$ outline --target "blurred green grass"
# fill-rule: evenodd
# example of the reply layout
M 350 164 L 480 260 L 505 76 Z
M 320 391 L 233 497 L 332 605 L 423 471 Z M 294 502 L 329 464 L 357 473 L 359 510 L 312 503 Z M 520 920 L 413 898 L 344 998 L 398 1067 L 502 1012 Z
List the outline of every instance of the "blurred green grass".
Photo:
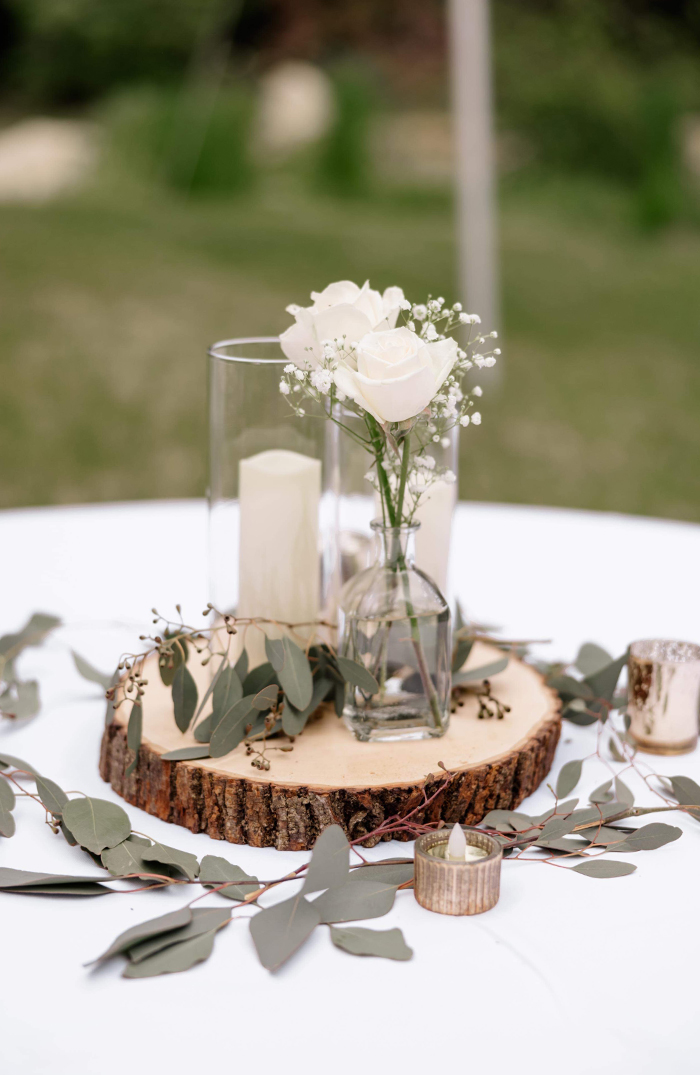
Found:
M 455 239 L 452 206 L 446 196 L 411 197 L 398 192 L 360 201 L 306 193 L 279 178 L 236 200 L 188 200 L 163 192 L 150 195 L 117 182 L 45 207 L 0 207 L 2 315 L 0 333 L 3 390 L 0 394 L 0 506 L 203 495 L 206 485 L 206 345 L 227 336 L 278 332 L 290 321 L 283 307 L 335 279 L 371 280 L 377 288 L 397 283 L 417 302 L 429 291 L 455 300 Z M 462 437 L 460 494 L 463 498 L 570 506 L 700 520 L 700 231 L 677 227 L 651 237 L 635 231 L 613 189 L 562 180 L 507 184 L 502 196 L 501 221 L 504 323 L 502 376 L 498 387 L 484 384 L 483 425 Z

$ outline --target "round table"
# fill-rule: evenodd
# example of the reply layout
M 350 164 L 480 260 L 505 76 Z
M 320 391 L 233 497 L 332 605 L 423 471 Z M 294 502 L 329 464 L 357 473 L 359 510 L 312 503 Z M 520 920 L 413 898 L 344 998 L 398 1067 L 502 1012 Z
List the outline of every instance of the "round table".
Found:
M 101 1075 L 223 1065 L 232 1072 L 407 1072 L 444 1067 L 467 1071 L 605 1073 L 694 1070 L 696 1047 L 695 961 L 699 947 L 695 888 L 700 880 L 700 825 L 672 814 L 685 833 L 679 842 L 628 858 L 639 867 L 631 877 L 601 881 L 536 864 L 504 862 L 501 900 L 493 911 L 475 918 L 448 918 L 421 909 L 410 892 L 400 893 L 391 914 L 367 925 L 381 930 L 399 925 L 416 955 L 408 964 L 353 957 L 334 948 L 323 929 L 274 976 L 258 965 L 245 921 L 235 921 L 218 938 L 211 960 L 185 973 L 138 981 L 121 980 L 121 960 L 93 971 L 82 968 L 122 930 L 185 904 L 188 890 L 65 900 L 0 893 L 2 962 L 0 1055 L 8 1072 Z M 20 510 L 0 514 L 3 573 L 0 632 L 15 630 L 32 611 L 56 612 L 66 623 L 42 648 L 25 651 L 20 671 L 41 681 L 43 712 L 27 726 L 0 728 L 0 748 L 23 757 L 66 789 L 120 801 L 98 775 L 97 758 L 105 706 L 98 689 L 78 677 L 69 654 L 72 647 L 105 671 L 150 623 L 149 609 L 168 611 L 179 601 L 188 620 L 196 622 L 206 600 L 206 509 L 201 500 Z M 581 641 L 596 640 L 617 656 L 634 637 L 667 636 L 700 641 L 700 526 L 609 514 L 475 503 L 458 505 L 452 565 L 457 593 L 470 618 L 500 627 L 506 637 L 553 640 L 535 652 L 572 659 Z M 32 802 L 17 804 L 17 837 L 0 841 L 0 865 L 26 869 L 95 875 L 86 855 L 51 834 Z M 304 861 L 302 854 L 217 843 L 127 807 L 134 828 L 197 855 L 220 854 L 261 878 L 277 877 Z M 554 767 L 592 752 L 595 731 L 565 724 Z M 700 777 L 698 754 L 652 760 L 658 772 Z M 583 797 L 607 776 L 602 763 L 589 761 L 580 786 Z M 551 793 L 543 786 L 521 808 L 536 814 L 550 804 Z M 407 844 L 380 844 L 369 857 L 407 854 Z M 634 776 L 628 781 L 643 803 L 645 792 Z

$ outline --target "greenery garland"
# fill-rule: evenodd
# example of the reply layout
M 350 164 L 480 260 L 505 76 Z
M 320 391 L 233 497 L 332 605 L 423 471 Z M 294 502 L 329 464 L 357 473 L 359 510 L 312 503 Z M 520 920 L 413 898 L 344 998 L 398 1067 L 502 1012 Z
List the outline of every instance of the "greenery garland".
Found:
M 217 933 L 234 921 L 247 920 L 260 963 L 273 972 L 295 953 L 319 926 L 328 926 L 332 944 L 350 954 L 406 960 L 412 955 L 400 929 L 376 930 L 347 924 L 381 917 L 390 911 L 399 892 L 413 886 L 413 861 L 404 857 L 368 862 L 359 848 L 367 840 L 404 834 L 414 837 L 444 826 L 444 822 L 423 824 L 416 819 L 448 786 L 454 777 L 447 769 L 437 789 L 410 811 L 386 818 L 375 830 L 349 843 L 340 826 L 330 826 L 317 840 L 310 861 L 277 879 L 261 881 L 222 857 L 208 854 L 201 859 L 133 830 L 127 813 L 119 804 L 74 793 L 72 799 L 58 785 L 21 758 L 2 752 L 0 756 L 0 835 L 9 838 L 15 834 L 14 809 L 18 795 L 33 800 L 44 811 L 45 823 L 72 846 L 79 846 L 103 872 L 94 877 L 0 868 L 0 891 L 18 894 L 87 897 L 154 891 L 164 887 L 197 885 L 202 891 L 177 911 L 146 921 L 119 935 L 94 962 L 99 963 L 118 957 L 125 958 L 124 978 L 146 977 L 186 970 L 211 956 Z M 633 873 L 636 865 L 610 856 L 656 849 L 682 836 L 680 828 L 657 822 L 634 828 L 624 822 L 649 813 L 679 811 L 700 821 L 700 786 L 687 776 L 662 777 L 638 761 L 625 710 L 626 698 L 616 687 L 627 654 L 613 661 L 600 647 L 588 643 L 582 647 L 574 665 L 539 665 L 563 700 L 565 718 L 580 724 L 595 724 L 596 744 L 588 757 L 565 763 L 552 787 L 553 804 L 538 817 L 517 811 L 493 810 L 484 819 L 481 825 L 502 843 L 506 858 L 539 862 L 596 878 L 608 878 Z M 608 767 L 610 778 L 590 793 L 586 805 L 568 797 L 579 783 L 586 760 L 596 757 Z M 0 639 L 0 656 L 13 654 L 3 665 L 5 671 L 25 645 L 36 644 L 39 624 L 45 637 L 51 627 L 34 616 L 23 632 Z M 166 651 L 171 655 L 161 667 L 174 683 L 185 653 L 181 638 L 154 640 L 161 661 Z M 621 774 L 634 770 L 660 804 L 639 808 Z M 472 677 L 486 669 L 457 674 L 458 690 L 474 685 L 488 709 L 482 716 L 504 717 L 505 708 L 491 710 L 493 695 Z M 454 662 L 461 668 L 466 650 L 482 635 L 458 619 Z M 269 891 L 293 880 L 303 884 L 293 896 L 265 908 L 259 902 Z M 138 705 L 145 685 L 134 662 L 126 657 L 123 670 L 132 676 L 132 705 Z M 107 678 L 74 653 L 77 667 L 87 679 L 102 683 Z M 196 906 L 214 893 L 235 903 L 235 915 L 229 908 Z M 500 643 L 503 647 L 525 651 L 522 643 Z M 109 684 L 109 709 L 112 714 L 114 685 Z M 490 665 L 493 675 L 507 660 Z

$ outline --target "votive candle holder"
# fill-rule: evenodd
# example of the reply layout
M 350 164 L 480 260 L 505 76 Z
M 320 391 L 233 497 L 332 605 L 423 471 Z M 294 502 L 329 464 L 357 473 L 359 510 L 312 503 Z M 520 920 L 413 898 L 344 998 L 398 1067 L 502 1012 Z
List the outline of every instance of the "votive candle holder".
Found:
M 686 753 L 695 749 L 698 739 L 698 724 L 700 709 L 700 644 L 664 639 L 648 639 L 634 642 L 630 647 L 629 665 L 628 710 L 631 720 L 629 732 L 640 750 L 648 753 L 668 755 Z
M 487 853 L 483 858 L 462 860 L 448 859 L 445 855 L 451 829 L 446 828 L 420 836 L 415 843 L 415 864 L 414 893 L 419 904 L 429 910 L 448 915 L 472 915 L 482 913 L 493 907 L 499 899 L 502 846 L 495 838 L 479 829 L 462 827 L 468 846 L 483 849 Z

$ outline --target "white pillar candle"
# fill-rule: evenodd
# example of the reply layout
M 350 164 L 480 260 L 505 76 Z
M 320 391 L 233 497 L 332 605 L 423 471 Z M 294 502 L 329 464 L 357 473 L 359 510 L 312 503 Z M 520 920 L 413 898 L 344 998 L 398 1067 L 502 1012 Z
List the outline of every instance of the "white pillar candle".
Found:
M 241 617 L 259 617 L 294 623 L 315 621 L 319 614 L 319 505 L 321 493 L 321 461 L 292 451 L 274 449 L 240 460 L 239 472 L 240 534 L 239 559 L 239 599 L 237 615 Z M 252 626 L 246 632 L 246 646 L 252 667 L 266 660 L 263 633 Z M 280 632 L 266 627 L 266 633 L 273 638 Z
M 448 483 L 439 478 L 430 488 L 421 501 L 416 513 L 416 519 L 421 524 L 416 536 L 416 565 L 435 581 L 441 591 L 446 593 L 448 563 L 450 548 L 452 521 L 456 497 L 456 482 Z

